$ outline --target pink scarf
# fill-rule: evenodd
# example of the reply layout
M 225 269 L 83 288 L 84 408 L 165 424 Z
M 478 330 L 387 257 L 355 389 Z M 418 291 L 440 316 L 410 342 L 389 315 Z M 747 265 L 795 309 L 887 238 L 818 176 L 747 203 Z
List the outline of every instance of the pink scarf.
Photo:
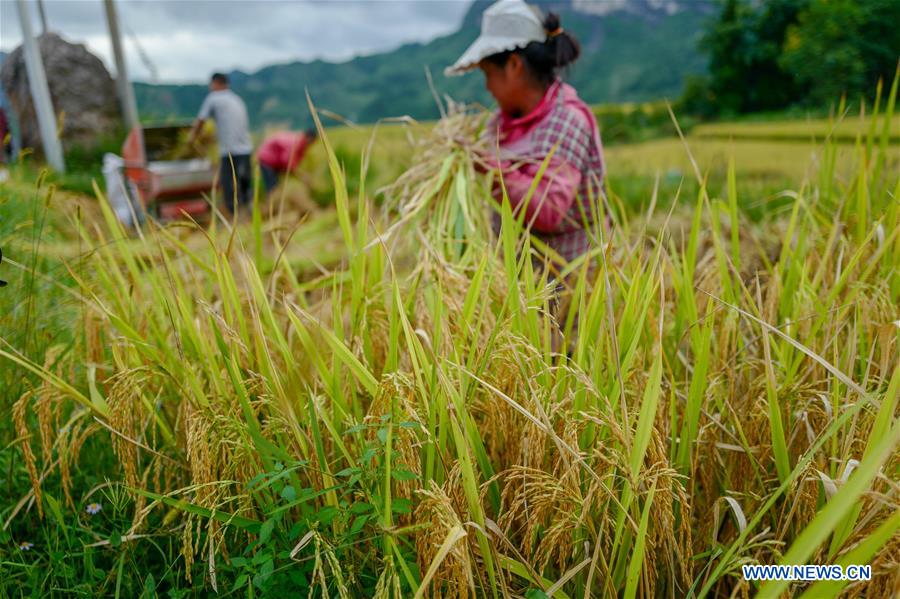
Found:
M 539 123 L 548 116 L 555 106 L 561 92 L 563 103 L 567 108 L 580 112 L 594 132 L 596 147 L 601 147 L 595 116 L 588 106 L 578 97 L 577 93 L 573 87 L 558 80 L 549 86 L 540 103 L 528 114 L 517 118 L 512 117 L 500 111 L 499 120 L 500 146 L 505 146 L 514 143 L 522 138 Z
M 548 88 L 539 104 L 529 113 L 518 118 L 514 118 L 505 113 L 501 112 L 499 118 L 499 125 L 501 145 L 505 145 L 513 143 L 525 136 L 534 126 L 540 122 L 550 113 L 554 106 L 562 84 L 558 79 Z

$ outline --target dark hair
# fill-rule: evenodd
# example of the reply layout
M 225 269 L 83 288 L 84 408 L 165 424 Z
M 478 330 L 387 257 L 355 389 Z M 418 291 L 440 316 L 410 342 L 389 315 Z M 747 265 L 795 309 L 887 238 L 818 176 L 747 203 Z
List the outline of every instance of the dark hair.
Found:
M 317 129 L 313 128 L 311 128 L 304 131 L 304 135 L 311 141 L 316 139 L 318 137 L 318 133 Z
M 541 85 L 546 86 L 552 83 L 561 71 L 573 63 L 580 55 L 580 45 L 576 38 L 561 28 L 560 17 L 554 13 L 548 13 L 542 22 L 547 36 L 546 40 L 542 42 L 530 42 L 525 48 L 507 51 L 490 56 L 485 59 L 498 66 L 503 67 L 513 53 L 519 54 L 531 74 Z
M 211 75 L 211 81 L 214 82 L 225 85 L 228 85 L 229 81 L 227 75 L 218 72 Z

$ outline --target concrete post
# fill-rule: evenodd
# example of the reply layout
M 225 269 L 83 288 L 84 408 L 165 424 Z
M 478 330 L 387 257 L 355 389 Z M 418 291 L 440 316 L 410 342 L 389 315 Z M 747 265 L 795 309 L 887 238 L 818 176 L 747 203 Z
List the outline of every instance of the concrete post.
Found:
M 127 130 L 131 130 L 139 125 L 138 113 L 132 84 L 128 78 L 127 71 L 114 0 L 104 0 L 108 25 L 116 68 L 116 81 L 123 119 Z
M 45 156 L 49 165 L 59 172 L 66 172 L 61 145 L 57 133 L 57 125 L 41 56 L 32 31 L 30 14 L 25 0 L 17 0 L 17 7 L 23 35 L 23 47 L 30 90 L 37 118 Z

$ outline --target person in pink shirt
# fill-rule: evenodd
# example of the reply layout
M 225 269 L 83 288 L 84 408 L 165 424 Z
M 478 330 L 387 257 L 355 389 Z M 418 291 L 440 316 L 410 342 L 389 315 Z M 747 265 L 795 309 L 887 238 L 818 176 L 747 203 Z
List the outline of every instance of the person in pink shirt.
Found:
M 257 157 L 266 193 L 270 193 L 278 183 L 279 176 L 293 172 L 301 162 L 309 146 L 317 137 L 317 131 L 312 129 L 304 132 L 283 131 L 274 133 L 266 137 L 258 149 Z
M 520 0 L 499 0 L 483 14 L 481 35 L 446 73 L 452 76 L 479 67 L 484 74 L 487 88 L 500 108 L 489 122 L 486 132 L 496 151 L 485 160 L 486 167 L 500 172 L 510 203 L 517 214 L 524 210 L 524 222 L 532 236 L 544 242 L 550 249 L 540 262 L 549 266 L 551 278 L 555 278 L 564 266 L 588 252 L 600 239 L 599 227 L 606 221 L 599 215 L 604 199 L 604 159 L 599 131 L 593 112 L 578 96 L 575 89 L 560 79 L 561 72 L 578 58 L 580 50 L 577 40 L 562 28 L 559 17 L 552 13 L 543 18 L 537 9 Z M 548 166 L 529 201 L 525 201 L 542 164 L 549 155 Z M 498 182 L 494 190 L 495 200 L 502 200 L 502 189 Z
M 0 164 L 4 164 L 12 158 L 11 132 L 8 119 L 4 108 L 0 105 Z

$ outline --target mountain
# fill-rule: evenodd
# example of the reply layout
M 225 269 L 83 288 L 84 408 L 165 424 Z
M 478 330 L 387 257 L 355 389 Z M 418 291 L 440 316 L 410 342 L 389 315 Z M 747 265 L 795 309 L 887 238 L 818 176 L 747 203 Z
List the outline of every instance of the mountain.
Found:
M 459 77 L 444 77 L 443 68 L 452 63 L 478 35 L 482 12 L 492 3 L 487 0 L 475 1 L 456 32 L 424 44 L 408 44 L 389 52 L 355 58 L 342 64 L 318 61 L 272 65 L 253 73 L 231 72 L 232 87 L 246 102 L 254 128 L 275 125 L 303 128 L 311 124 L 305 93 L 307 88 L 316 106 L 338 114 L 356 123 L 372 122 L 384 117 L 408 115 L 418 119 L 436 118 L 439 112 L 425 76 L 425 68 L 430 69 L 436 91 L 459 100 L 492 105 L 479 72 Z M 710 0 L 539 0 L 542 10 L 560 13 L 563 27 L 580 39 L 583 54 L 567 76 L 585 100 L 592 103 L 639 101 L 679 95 L 685 75 L 705 71 L 705 60 L 697 51 L 697 40 L 713 6 Z M 206 85 L 156 85 L 137 83 L 136 93 L 143 120 L 194 117 L 206 93 Z

